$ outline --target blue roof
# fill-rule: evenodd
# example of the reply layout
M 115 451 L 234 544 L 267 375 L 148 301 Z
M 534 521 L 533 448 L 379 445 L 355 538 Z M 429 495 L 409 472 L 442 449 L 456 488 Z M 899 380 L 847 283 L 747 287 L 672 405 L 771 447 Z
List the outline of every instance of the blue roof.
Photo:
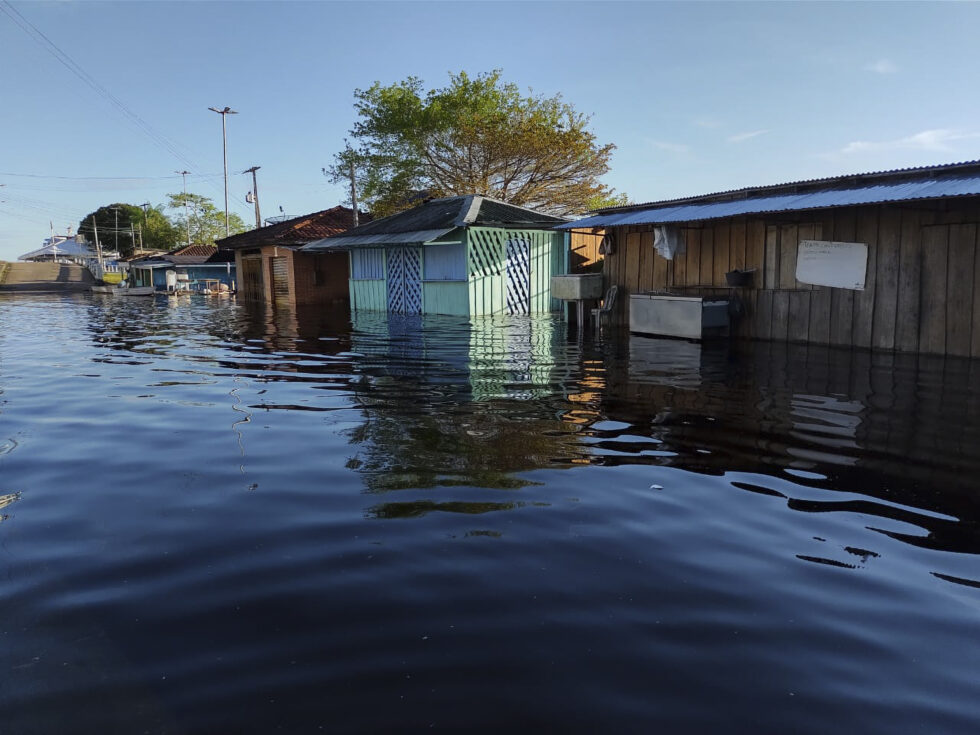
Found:
M 809 210 L 890 202 L 980 195 L 980 171 L 957 175 L 943 175 L 933 169 L 917 178 L 904 171 L 902 180 L 880 181 L 862 186 L 848 186 L 838 181 L 836 186 L 831 185 L 802 192 L 790 191 L 765 193 L 734 198 L 732 194 L 710 195 L 697 199 L 674 203 L 667 202 L 620 209 L 597 214 L 571 223 L 559 225 L 558 229 L 586 228 L 629 225 L 679 223 L 764 213 Z

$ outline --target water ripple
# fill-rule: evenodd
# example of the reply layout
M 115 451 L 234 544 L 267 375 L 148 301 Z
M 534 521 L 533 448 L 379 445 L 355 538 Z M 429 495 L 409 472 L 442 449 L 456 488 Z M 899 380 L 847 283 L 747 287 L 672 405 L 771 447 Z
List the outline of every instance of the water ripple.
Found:
M 612 334 L 604 341 L 580 340 L 553 318 L 452 319 L 255 309 L 205 298 L 118 300 L 49 296 L 0 299 L 0 379 L 5 439 L 0 439 L 0 659 L 5 732 L 347 732 L 534 729 L 565 732 L 746 731 L 825 733 L 841 726 L 861 732 L 973 732 L 980 717 L 978 634 L 980 521 L 974 479 L 980 475 L 980 372 L 974 362 L 758 343 L 701 345 Z

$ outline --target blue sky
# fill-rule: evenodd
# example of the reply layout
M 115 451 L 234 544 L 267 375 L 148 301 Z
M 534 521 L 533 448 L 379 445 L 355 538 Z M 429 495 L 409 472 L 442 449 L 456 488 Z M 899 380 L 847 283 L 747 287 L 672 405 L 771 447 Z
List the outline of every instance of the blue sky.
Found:
M 321 175 L 353 122 L 353 89 L 416 75 L 433 87 L 446 83 L 449 70 L 483 71 L 501 67 L 507 80 L 546 95 L 559 94 L 591 118 L 598 140 L 618 145 L 606 182 L 637 202 L 830 175 L 980 158 L 980 103 L 975 82 L 980 71 L 980 5 L 943 3 L 736 3 L 492 2 L 419 3 L 263 2 L 11 2 L 15 8 L 150 129 L 152 134 L 86 85 L 4 14 L 0 12 L 0 185 L 0 259 L 11 259 L 40 245 L 52 220 L 59 233 L 98 206 L 116 201 L 162 203 L 182 186 L 175 171 L 189 168 L 188 189 L 222 203 L 220 119 L 206 108 L 230 106 L 240 112 L 228 120 L 231 208 L 249 222 L 253 212 L 243 199 L 252 185 L 240 171 L 257 164 L 263 214 L 300 214 L 336 205 L 345 194 Z

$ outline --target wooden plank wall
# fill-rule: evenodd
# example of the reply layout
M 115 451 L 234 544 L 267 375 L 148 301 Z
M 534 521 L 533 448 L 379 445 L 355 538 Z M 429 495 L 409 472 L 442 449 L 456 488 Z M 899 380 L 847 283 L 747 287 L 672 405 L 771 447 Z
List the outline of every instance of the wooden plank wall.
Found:
M 737 336 L 815 344 L 961 356 L 980 357 L 980 274 L 980 198 L 921 204 L 862 206 L 806 213 L 787 213 L 680 225 L 686 251 L 668 262 L 653 250 L 653 226 L 615 227 L 616 249 L 604 259 L 607 285 L 618 284 L 622 289 L 617 318 L 627 322 L 629 293 L 666 290 L 681 295 L 721 295 L 729 293 L 724 274 L 733 269 L 755 269 L 753 287 L 737 290 L 746 312 L 735 328 Z M 865 290 L 861 291 L 814 286 L 795 280 L 798 242 L 804 239 L 862 242 L 869 246 Z
M 599 252 L 599 247 L 605 234 L 605 230 L 601 228 L 594 228 L 586 230 L 574 230 L 570 232 L 570 273 L 580 273 L 601 272 L 603 257 Z

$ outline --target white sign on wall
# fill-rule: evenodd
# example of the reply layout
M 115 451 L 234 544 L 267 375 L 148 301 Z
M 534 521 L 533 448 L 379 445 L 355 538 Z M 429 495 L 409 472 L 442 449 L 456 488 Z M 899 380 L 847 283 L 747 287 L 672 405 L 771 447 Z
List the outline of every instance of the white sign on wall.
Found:
M 799 244 L 796 274 L 796 280 L 809 284 L 857 290 L 864 290 L 867 264 L 867 245 L 863 243 L 808 240 L 801 240 Z

